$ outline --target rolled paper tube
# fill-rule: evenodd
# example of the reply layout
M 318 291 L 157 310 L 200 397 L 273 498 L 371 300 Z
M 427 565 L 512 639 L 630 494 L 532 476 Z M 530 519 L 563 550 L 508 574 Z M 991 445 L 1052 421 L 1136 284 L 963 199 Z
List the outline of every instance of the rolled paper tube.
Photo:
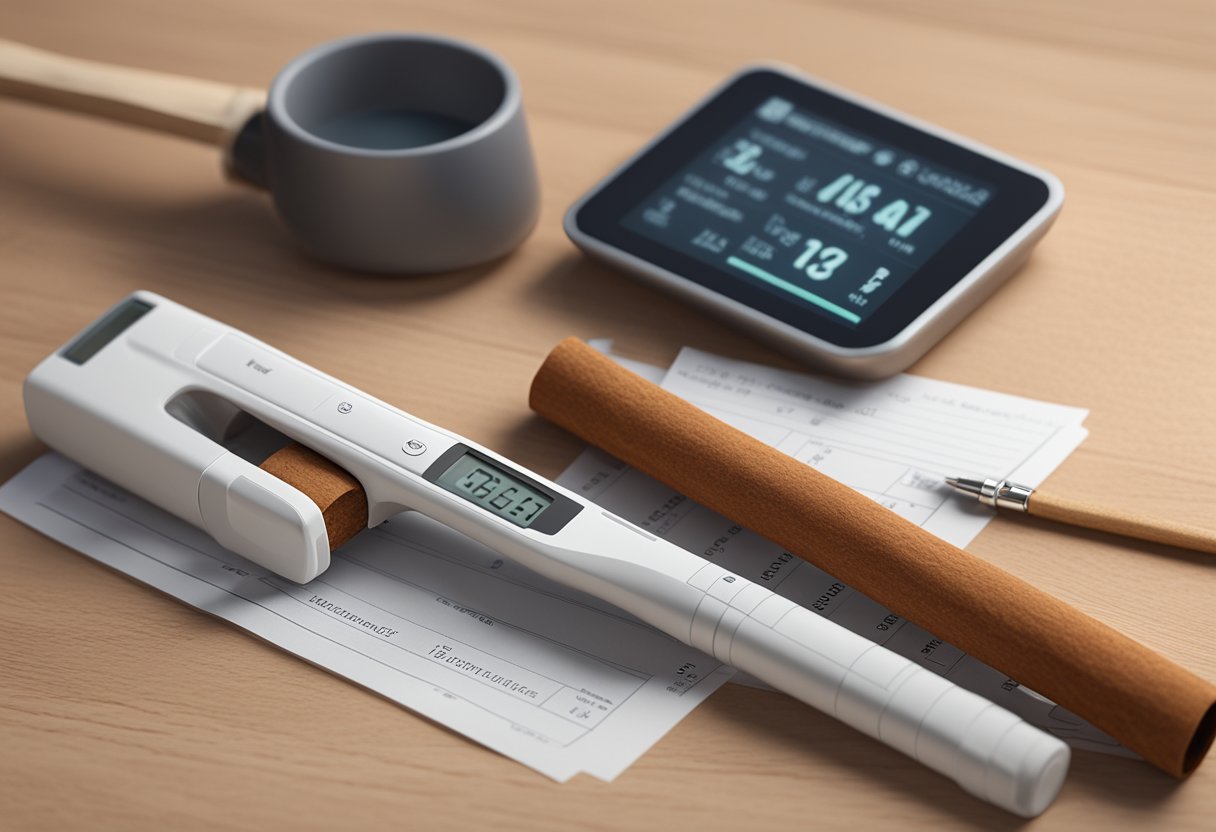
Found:
M 306 494 L 321 510 L 326 527 L 331 553 L 368 526 L 368 507 L 366 495 L 359 481 L 331 461 L 308 448 L 298 444 L 289 444 L 263 461 L 259 467 Z
M 807 560 L 913 622 L 1081 716 L 1163 770 L 1181 779 L 1201 762 L 1216 732 L 1216 687 L 1097 620 L 979 558 L 945 542 L 836 481 L 750 437 L 612 362 L 575 338 L 556 346 L 536 375 L 531 389 L 530 406 L 543 416 L 674 489 Z

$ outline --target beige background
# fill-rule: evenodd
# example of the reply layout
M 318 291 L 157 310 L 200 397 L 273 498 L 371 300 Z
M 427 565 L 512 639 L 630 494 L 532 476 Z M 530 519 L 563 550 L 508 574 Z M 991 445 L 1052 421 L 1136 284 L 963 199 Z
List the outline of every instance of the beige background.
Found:
M 1216 519 L 1216 338 L 1212 240 L 1216 238 L 1216 5 L 1198 2 L 729 2 L 378 1 L 294 3 L 8 0 L 0 6 L 2 36 L 78 56 L 261 86 L 294 54 L 326 38 L 379 29 L 424 29 L 472 39 L 500 53 L 521 74 L 545 198 L 539 227 L 517 253 L 491 266 L 439 277 L 391 279 L 345 274 L 296 255 L 259 194 L 223 183 L 213 151 L 182 141 L 0 100 L 0 476 L 7 478 L 41 452 L 22 417 L 20 381 L 34 364 L 126 291 L 146 287 L 216 316 L 424 418 L 442 423 L 548 474 L 557 474 L 581 445 L 526 410 L 527 384 L 545 354 L 562 336 L 613 336 L 628 355 L 664 363 L 684 344 L 789 367 L 790 362 L 677 302 L 582 258 L 560 232 L 561 213 L 585 189 L 735 67 L 751 59 L 780 59 L 1048 168 L 1067 184 L 1066 210 L 1028 267 L 913 369 L 919 374 L 1092 408 L 1089 439 L 1050 481 L 1061 490 L 1198 524 Z M 727 686 L 612 785 L 581 777 L 561 787 L 454 734 L 90 562 L 5 517 L 0 528 L 0 828 L 322 828 L 473 826 L 493 828 L 1014 827 L 1020 823 L 898 755 L 783 696 Z M 995 521 L 970 548 L 1215 681 L 1213 559 L 1025 520 Z M 1216 812 L 1216 762 L 1180 786 L 1142 763 L 1079 753 L 1060 798 L 1035 829 L 1203 828 Z

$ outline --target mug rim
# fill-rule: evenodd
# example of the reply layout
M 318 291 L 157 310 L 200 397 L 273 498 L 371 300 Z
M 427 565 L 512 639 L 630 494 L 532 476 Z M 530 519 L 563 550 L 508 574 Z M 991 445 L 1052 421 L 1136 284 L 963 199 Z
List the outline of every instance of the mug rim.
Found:
M 419 157 L 452 151 L 475 143 L 497 131 L 519 111 L 521 95 L 518 80 L 510 66 L 492 52 L 469 42 L 437 34 L 400 32 L 379 32 L 351 36 L 324 42 L 296 56 L 278 74 L 271 83 L 266 100 L 266 111 L 291 137 L 327 151 L 376 158 L 394 158 Z M 485 119 L 459 135 L 433 143 L 414 147 L 381 149 L 359 147 L 325 139 L 304 128 L 289 113 L 286 102 L 286 90 L 303 70 L 329 55 L 350 49 L 380 43 L 429 43 L 465 52 L 485 62 L 497 72 L 504 84 L 502 98 L 495 110 Z

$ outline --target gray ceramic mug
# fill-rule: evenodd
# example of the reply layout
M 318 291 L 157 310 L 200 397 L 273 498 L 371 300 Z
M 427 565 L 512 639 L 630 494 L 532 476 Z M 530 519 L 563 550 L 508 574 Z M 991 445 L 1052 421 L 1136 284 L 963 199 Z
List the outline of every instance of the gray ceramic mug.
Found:
M 450 270 L 495 259 L 519 243 L 534 225 L 538 211 L 539 190 L 515 75 L 500 59 L 472 45 L 437 36 L 414 34 L 370 34 L 322 44 L 292 61 L 278 76 L 267 95 L 256 89 L 75 59 L 0 38 L 0 93 L 78 111 L 220 146 L 227 174 L 269 189 L 284 222 L 307 250 L 331 263 L 367 271 L 401 273 Z
M 272 82 L 262 119 L 267 183 L 280 216 L 304 247 L 321 260 L 368 272 L 415 273 L 451 270 L 495 259 L 518 245 L 534 226 L 539 208 L 539 187 L 524 116 L 518 79 L 507 65 L 492 54 L 467 43 L 432 35 L 391 33 L 358 36 L 321 44 L 291 61 Z

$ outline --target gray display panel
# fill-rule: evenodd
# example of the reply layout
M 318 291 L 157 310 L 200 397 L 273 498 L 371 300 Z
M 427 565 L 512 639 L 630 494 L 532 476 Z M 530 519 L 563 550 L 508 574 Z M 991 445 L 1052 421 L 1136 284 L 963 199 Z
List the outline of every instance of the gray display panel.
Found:
M 529 528 L 554 501 L 551 497 L 532 488 L 503 469 L 472 453 L 465 453 L 434 480 L 439 486 L 488 511 L 520 527 Z
M 76 364 L 83 364 L 95 355 L 104 347 L 154 307 L 150 303 L 135 299 L 130 299 L 105 315 L 65 349 L 61 354 L 66 359 Z

